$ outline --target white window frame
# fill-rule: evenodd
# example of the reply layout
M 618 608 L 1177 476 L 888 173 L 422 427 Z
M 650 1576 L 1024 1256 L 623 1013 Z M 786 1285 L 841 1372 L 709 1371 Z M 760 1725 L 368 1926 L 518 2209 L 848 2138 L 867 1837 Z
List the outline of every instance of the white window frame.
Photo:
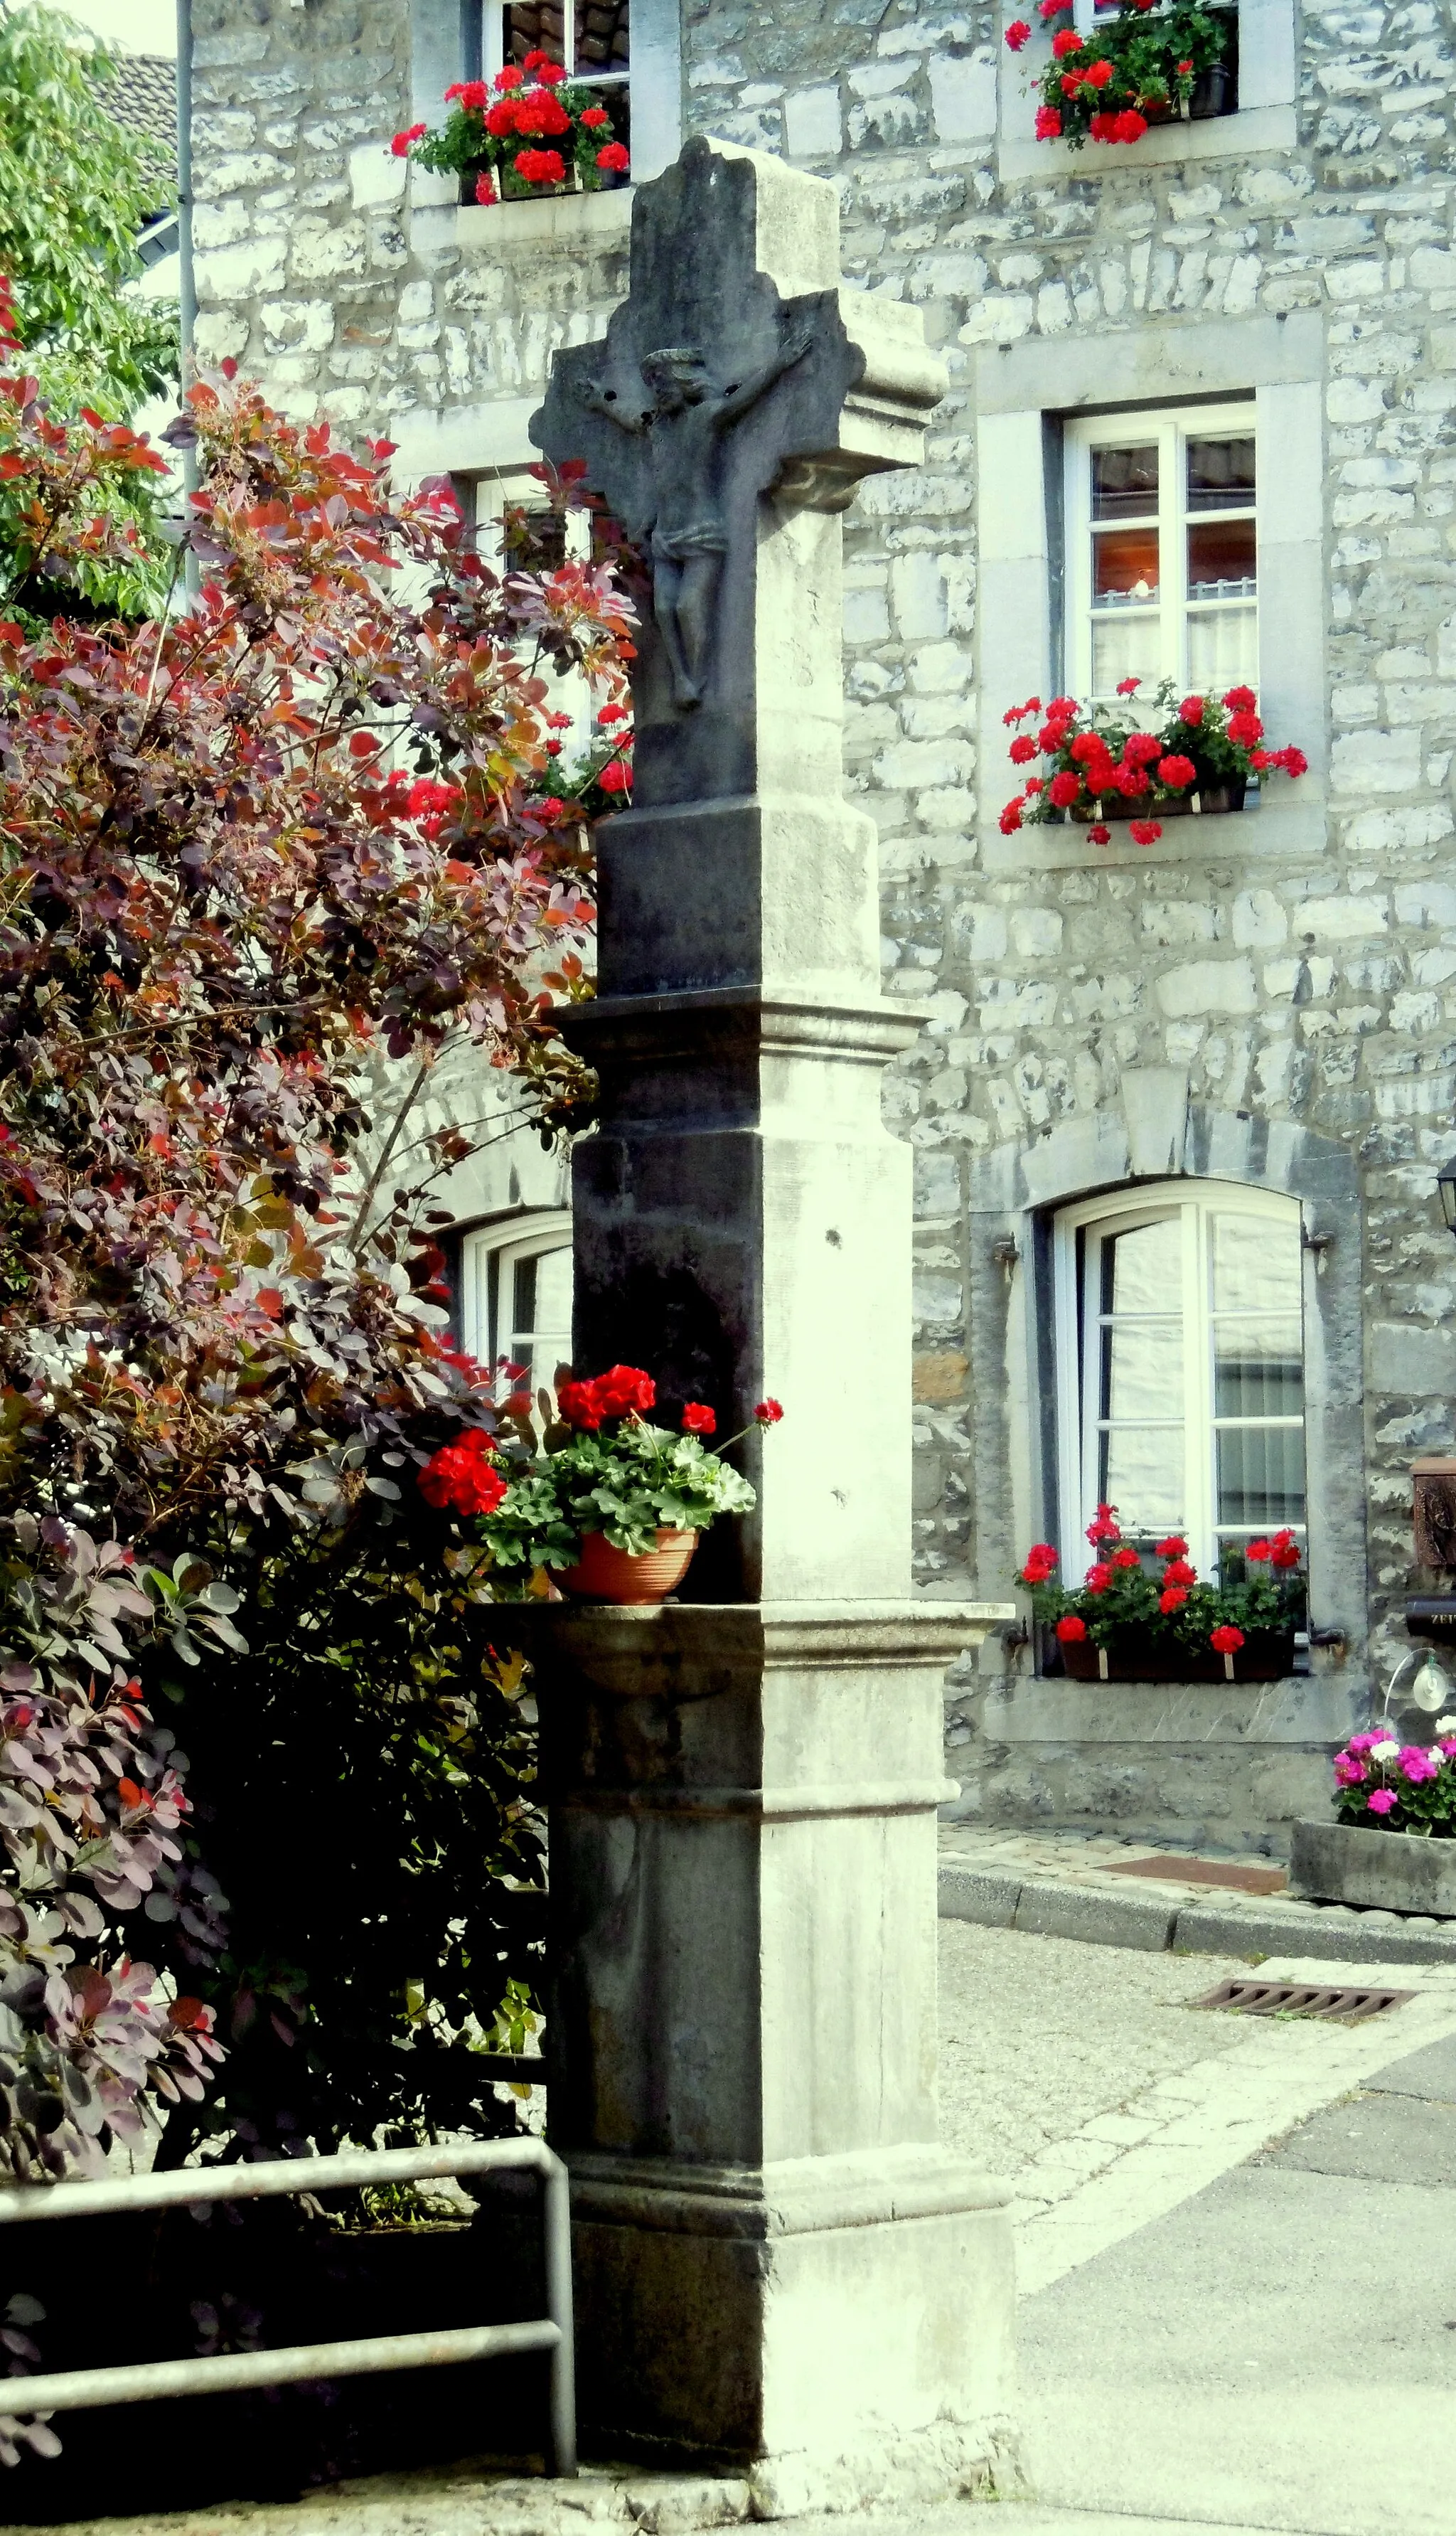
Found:
M 1258 659 L 1258 576 L 1262 542 L 1258 535 L 1258 478 L 1254 504 L 1199 513 L 1189 512 L 1186 496 L 1186 447 L 1188 440 L 1229 435 L 1257 439 L 1254 401 L 1250 398 L 1223 405 L 1112 412 L 1093 417 L 1070 417 L 1064 426 L 1065 660 L 1068 691 L 1093 699 L 1093 572 L 1092 453 L 1099 448 L 1156 443 L 1159 450 L 1159 497 L 1156 517 L 1160 556 L 1159 611 L 1161 638 L 1158 666 L 1144 681 L 1149 687 L 1165 676 L 1185 693 L 1190 685 L 1188 630 L 1187 533 L 1190 522 L 1235 521 L 1252 517 L 1256 524 L 1256 596 L 1196 603 L 1199 615 L 1254 605 L 1253 658 Z M 1153 524 L 1152 511 L 1143 518 L 1118 521 L 1120 528 Z
M 472 29 L 467 40 L 472 49 L 478 40 L 482 76 L 491 81 L 504 65 L 504 9 L 500 0 L 467 0 Z M 575 0 L 561 0 L 563 50 L 563 67 L 572 86 L 630 90 L 632 65 L 621 71 L 590 70 L 578 72 L 575 66 Z
M 1259 1526 L 1216 1525 L 1215 1439 L 1217 1430 L 1242 1422 L 1215 1418 L 1208 1245 L 1208 1222 L 1213 1213 L 1238 1213 L 1294 1227 L 1302 1238 L 1301 1211 L 1298 1199 L 1234 1182 L 1186 1179 L 1147 1182 L 1060 1209 L 1052 1230 L 1062 1575 L 1068 1586 L 1079 1585 L 1092 1554 L 1085 1536 L 1099 1497 L 1100 1283 L 1089 1251 L 1079 1280 L 1078 1235 L 1123 1232 L 1177 1212 L 1184 1217 L 1181 1299 L 1184 1335 L 1184 1404 L 1180 1421 L 1185 1436 L 1185 1528 L 1190 1557 L 1203 1577 L 1215 1570 L 1218 1538 L 1241 1531 L 1257 1538 Z M 1309 1405 L 1306 1392 L 1303 1417 L 1279 1423 L 1302 1427 L 1306 1449 L 1305 1522 L 1290 1527 L 1303 1546 L 1307 1536 Z M 1301 1359 L 1306 1348 L 1301 1304 Z
M 460 1271 L 461 1308 L 461 1345 L 465 1351 L 492 1367 L 507 1351 L 512 1332 L 501 1329 L 500 1298 L 507 1294 L 515 1266 L 522 1260 L 570 1245 L 572 1219 L 569 1209 L 538 1209 L 469 1231 L 462 1236 Z M 534 1368 L 536 1387 L 549 1383 L 555 1368 Z

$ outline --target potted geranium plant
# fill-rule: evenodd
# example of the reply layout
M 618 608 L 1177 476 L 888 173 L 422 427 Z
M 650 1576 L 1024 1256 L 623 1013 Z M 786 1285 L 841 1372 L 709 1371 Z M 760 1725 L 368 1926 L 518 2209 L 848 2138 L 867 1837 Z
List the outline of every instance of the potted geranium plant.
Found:
M 1289 1529 L 1253 1541 L 1224 1561 L 1229 1573 L 1216 1585 L 1199 1579 L 1179 1534 L 1142 1545 L 1123 1538 L 1115 1506 L 1100 1503 L 1087 1534 L 1095 1554 L 1081 1588 L 1056 1583 L 1057 1552 L 1049 1543 L 1034 1546 L 1018 1577 L 1030 1589 L 1036 1619 L 1052 1629 L 1067 1675 L 1076 1680 L 1262 1680 L 1278 1679 L 1292 1671 L 1295 1629 L 1302 1608 L 1304 1583 L 1298 1547 Z
M 1237 22 L 1234 9 L 1202 6 L 1199 0 L 1177 0 L 1159 8 L 1154 0 L 1125 0 L 1115 16 L 1100 16 L 1086 35 L 1067 23 L 1051 37 L 1050 59 L 1034 84 L 1040 95 L 1034 126 L 1038 140 L 1063 140 L 1078 149 L 1088 140 L 1108 145 L 1137 143 L 1153 122 L 1205 119 L 1234 110 Z M 1071 0 L 1040 0 L 1038 15 L 1046 24 L 1071 18 Z M 1004 37 L 1009 49 L 1020 53 L 1034 31 L 1025 19 L 1010 23 Z
M 430 1502 L 475 1519 L 476 1535 L 505 1593 L 546 1592 L 551 1583 L 584 1599 L 623 1605 L 660 1603 L 681 1582 L 702 1532 L 721 1514 L 746 1512 L 757 1502 L 753 1487 L 722 1457 L 736 1435 L 718 1452 L 708 1448 L 718 1421 L 710 1405 L 687 1402 L 676 1428 L 650 1423 L 646 1414 L 657 1407 L 656 1381 L 641 1368 L 617 1364 L 593 1380 L 558 1382 L 553 1412 L 548 1394 L 513 1393 L 498 1412 L 495 1432 L 477 1428 L 435 1454 L 420 1474 L 419 1486 Z M 784 1416 L 779 1402 L 765 1398 L 754 1410 L 754 1424 L 767 1428 Z
M 483 205 L 540 194 L 595 190 L 626 181 L 629 168 L 629 148 L 614 134 L 608 93 L 567 83 L 567 72 L 540 50 L 528 52 L 523 65 L 508 64 L 490 81 L 458 82 L 445 92 L 444 102 L 453 109 L 438 129 L 420 121 L 395 135 L 389 147 L 394 154 L 436 171 L 460 174 L 463 199 Z
M 1091 843 L 1110 843 L 1109 820 L 1128 819 L 1133 842 L 1150 846 L 1162 836 L 1162 818 L 1198 809 L 1204 815 L 1242 809 L 1248 780 L 1280 772 L 1296 780 L 1307 771 L 1307 759 L 1298 747 L 1266 748 L 1254 690 L 1240 684 L 1218 696 L 1194 692 L 1179 699 L 1171 680 L 1160 681 L 1146 709 L 1132 704 L 1142 680 L 1127 677 L 1115 691 L 1128 702 L 1120 714 L 1100 704 L 1086 710 L 1073 696 L 1055 696 L 1045 708 L 1038 696 L 1008 710 L 1002 720 L 1008 728 L 1045 716 L 1035 733 L 1017 729 L 1007 753 L 1018 768 L 1042 756 L 1046 771 L 1025 777 L 1022 792 L 1003 806 L 998 823 L 1004 835 L 1028 825 L 1070 820 L 1087 824 Z M 1140 727 L 1133 717 L 1140 710 L 1151 710 L 1157 728 Z

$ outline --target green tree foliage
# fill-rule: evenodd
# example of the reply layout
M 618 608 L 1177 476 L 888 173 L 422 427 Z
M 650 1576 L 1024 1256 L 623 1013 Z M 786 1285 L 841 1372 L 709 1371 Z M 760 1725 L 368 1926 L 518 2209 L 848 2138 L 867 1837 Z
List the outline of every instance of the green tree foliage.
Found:
M 177 380 L 179 370 L 176 304 L 130 295 L 124 287 L 142 272 L 135 241 L 145 222 L 175 199 L 171 177 L 157 145 L 118 122 L 106 102 L 116 75 L 110 59 L 70 19 L 42 7 L 0 8 L 0 270 L 11 282 L 17 329 L 54 412 L 73 413 L 86 402 L 115 420 Z

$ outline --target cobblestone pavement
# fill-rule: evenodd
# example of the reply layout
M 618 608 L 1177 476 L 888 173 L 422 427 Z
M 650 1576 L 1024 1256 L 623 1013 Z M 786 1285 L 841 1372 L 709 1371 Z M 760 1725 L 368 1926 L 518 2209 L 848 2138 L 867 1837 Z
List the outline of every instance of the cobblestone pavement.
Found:
M 1413 1993 L 1404 2004 L 1360 2025 L 1244 2017 L 1198 2009 L 1192 2002 L 1248 1968 L 1240 1958 L 1145 1953 L 947 1921 L 941 1927 L 941 2124 L 945 2141 L 1017 2186 L 1018 2288 L 1028 2296 L 1154 2221 L 1339 2098 L 1399 2054 L 1456 2035 L 1456 1967 L 1387 1967 L 1388 1986 Z M 1370 1983 L 1380 1967 L 1302 1960 L 1293 1954 L 1261 1965 L 1264 1978 Z

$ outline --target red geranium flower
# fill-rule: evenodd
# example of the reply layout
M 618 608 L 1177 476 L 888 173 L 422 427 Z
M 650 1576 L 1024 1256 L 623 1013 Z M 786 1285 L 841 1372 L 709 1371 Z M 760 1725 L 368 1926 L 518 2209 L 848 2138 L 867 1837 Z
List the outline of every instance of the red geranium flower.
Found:
M 1159 781 L 1171 790 L 1184 791 L 1195 782 L 1196 768 L 1192 761 L 1181 755 L 1169 755 L 1159 762 L 1158 771 Z
M 1117 695 L 1132 695 L 1141 683 L 1140 677 L 1129 677 L 1117 682 L 1116 691 Z
M 1123 760 L 1136 765 L 1144 765 L 1152 763 L 1161 756 L 1163 744 L 1155 734 L 1144 732 L 1132 732 L 1124 743 Z
M 1037 754 L 1036 741 L 1028 734 L 1020 734 L 1010 743 L 1009 756 L 1013 763 L 1023 764 L 1032 760 Z
M 1247 686 L 1238 685 L 1232 688 L 1223 695 L 1221 700 L 1227 711 L 1251 711 L 1256 708 L 1257 700 L 1255 692 Z
M 1063 59 L 1082 50 L 1082 37 L 1073 30 L 1062 30 L 1052 38 L 1051 51 L 1054 58 Z
M 598 129 L 608 124 L 609 116 L 606 110 L 600 106 L 592 106 L 582 112 L 580 119 L 584 127 L 590 129 Z
M 1197 728 L 1203 721 L 1206 700 L 1200 695 L 1192 695 L 1183 699 L 1178 710 L 1178 719 L 1191 728 Z
M 1059 137 L 1062 127 L 1062 120 L 1060 110 L 1044 104 L 1037 110 L 1035 120 L 1035 137 L 1039 139 Z
M 596 164 L 608 172 L 620 172 L 626 170 L 629 164 L 629 152 L 623 144 L 614 140 L 596 154 Z
M 1165 1585 L 1177 1585 L 1190 1586 L 1197 1581 L 1196 1569 L 1184 1558 L 1180 1556 L 1172 1559 L 1165 1569 L 1164 1580 Z
M 1112 1567 L 1108 1564 L 1098 1560 L 1087 1570 L 1085 1581 L 1087 1590 L 1095 1595 L 1099 1595 L 1107 1591 L 1112 1581 Z
M 1251 745 L 1262 737 L 1264 727 L 1257 713 L 1243 710 L 1230 714 L 1227 727 L 1229 737 L 1238 745 Z
M 1129 108 L 1119 113 L 1115 119 L 1117 140 L 1128 145 L 1135 143 L 1146 133 L 1148 126 L 1145 117 L 1134 109 Z M 1148 5 L 1152 5 L 1152 0 L 1148 0 Z
M 775 1398 L 769 1397 L 756 1404 L 754 1411 L 755 1421 L 765 1427 L 781 1422 L 785 1414 L 782 1406 Z
M 1211 1632 L 1210 1643 L 1214 1650 L 1223 1655 L 1233 1654 L 1245 1644 L 1243 1633 L 1235 1626 L 1225 1622 Z
M 1166 1558 L 1182 1556 L 1186 1553 L 1187 1542 L 1181 1535 L 1171 1535 L 1155 1545 L 1156 1554 Z
M 999 813 L 998 824 L 1000 831 L 1003 835 L 1012 835 L 1023 825 L 1022 818 L 1021 801 L 1018 799 L 1006 804 Z
M 627 792 L 630 788 L 631 777 L 629 769 L 621 759 L 615 757 L 603 767 L 597 779 L 601 789 L 609 792 Z
M 559 1414 L 568 1425 L 585 1431 L 595 1431 L 602 1424 L 602 1413 L 596 1397 L 594 1385 L 568 1380 L 557 1387 L 557 1403 Z
M 1110 830 L 1105 825 L 1097 824 L 1089 827 L 1088 836 L 1090 842 L 1099 846 L 1108 846 L 1110 842 Z
M 1270 1542 L 1266 1539 L 1261 1538 L 1250 1542 L 1245 1546 L 1244 1556 L 1247 1561 L 1253 1563 L 1266 1563 L 1272 1558 L 1272 1550 Z
M 1129 764 L 1125 763 L 1115 770 L 1114 780 L 1116 791 L 1125 797 L 1137 797 L 1150 791 L 1150 780 L 1144 769 L 1135 762 Z
M 534 184 L 563 183 L 565 175 L 565 165 L 560 152 L 548 150 L 523 150 L 517 154 L 514 163 L 515 172 L 526 182 Z
M 418 122 L 412 126 L 394 135 L 390 145 L 393 155 L 400 158 L 406 157 L 411 144 L 424 135 L 428 126 L 423 122 Z
M 1149 820 L 1130 821 L 1129 833 L 1133 841 L 1140 846 L 1150 846 L 1160 840 L 1163 833 L 1160 822 Z
M 1290 746 L 1278 753 L 1278 758 L 1287 774 L 1294 779 L 1298 779 L 1307 771 L 1308 761 L 1303 752 L 1296 746 Z
M 1061 1643 L 1077 1643 L 1085 1640 L 1088 1634 L 1085 1620 L 1075 1615 L 1065 1615 L 1056 1621 L 1054 1634 Z
M 1271 1557 L 1274 1567 L 1287 1569 L 1298 1565 L 1300 1557 L 1299 1547 L 1289 1530 L 1283 1530 L 1274 1536 L 1271 1546 Z
M 1103 1501 L 1097 1505 L 1093 1520 L 1087 1528 L 1086 1537 L 1090 1543 L 1096 1545 L 1101 1542 L 1119 1539 L 1119 1527 L 1116 1520 L 1116 1508 L 1108 1502 Z
M 708 1405 L 697 1403 L 688 1403 L 683 1409 L 681 1423 L 683 1432 L 692 1434 L 711 1435 L 716 1431 L 716 1414 Z
M 479 1429 L 471 1429 L 460 1439 L 436 1451 L 420 1473 L 418 1485 L 428 1503 L 440 1509 L 451 1508 L 466 1515 L 489 1513 L 497 1507 L 507 1491 L 508 1483 L 494 1466 L 491 1440 Z
M 488 206 L 497 203 L 498 197 L 494 176 L 489 170 L 483 170 L 477 175 L 475 187 L 475 204 Z
M 596 1378 L 591 1387 L 604 1417 L 620 1417 L 633 1413 L 642 1414 L 656 1405 L 656 1386 L 652 1377 L 640 1368 L 617 1364 Z
M 1165 1614 L 1171 1614 L 1180 1608 L 1188 1598 L 1187 1588 L 1174 1586 L 1164 1590 L 1160 1596 L 1160 1610 Z
M 1102 90 L 1111 81 L 1113 74 L 1112 63 L 1105 58 L 1094 61 L 1083 74 L 1085 84 L 1097 90 Z
M 1141 1563 L 1138 1552 L 1127 1545 L 1112 1552 L 1110 1563 L 1113 1568 L 1124 1569 L 1138 1567 Z
M 1016 20 L 1009 25 L 1005 32 L 1005 41 L 1008 48 L 1015 52 L 1019 52 L 1028 40 L 1032 32 L 1030 25 L 1026 21 Z
M 1060 93 L 1069 97 L 1075 97 L 1083 83 L 1081 74 L 1073 72 L 1062 75 L 1059 81 Z
M 1064 808 L 1076 802 L 1082 793 L 1081 778 L 1069 771 L 1063 771 L 1053 776 L 1048 788 L 1049 798 L 1054 806 Z

